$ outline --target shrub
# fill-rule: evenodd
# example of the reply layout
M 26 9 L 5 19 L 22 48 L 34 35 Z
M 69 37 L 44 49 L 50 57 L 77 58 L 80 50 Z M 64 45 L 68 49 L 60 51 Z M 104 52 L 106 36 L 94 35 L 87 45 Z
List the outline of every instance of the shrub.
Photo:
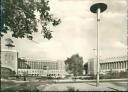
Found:
M 69 92 L 70 90 L 71 92 L 76 90 L 75 89 L 74 87 L 67 87 Z
M 6 79 L 11 76 L 15 76 L 15 71 L 13 71 L 10 69 L 5 67 L 1 67 L 1 76 L 2 78 L 6 78 Z
M 66 91 L 70 92 L 77 91 L 78 92 L 80 90 L 77 89 L 76 91 L 74 87 L 66 87 L 69 89 Z

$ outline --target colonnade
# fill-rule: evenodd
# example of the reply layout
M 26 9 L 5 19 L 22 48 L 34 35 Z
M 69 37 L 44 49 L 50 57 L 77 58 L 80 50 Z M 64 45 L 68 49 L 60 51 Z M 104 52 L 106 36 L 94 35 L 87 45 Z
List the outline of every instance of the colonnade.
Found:
M 117 69 L 115 70 L 122 69 L 128 69 L 128 60 L 126 61 L 120 61 L 112 62 L 108 62 L 100 63 L 100 70 L 106 70 Z

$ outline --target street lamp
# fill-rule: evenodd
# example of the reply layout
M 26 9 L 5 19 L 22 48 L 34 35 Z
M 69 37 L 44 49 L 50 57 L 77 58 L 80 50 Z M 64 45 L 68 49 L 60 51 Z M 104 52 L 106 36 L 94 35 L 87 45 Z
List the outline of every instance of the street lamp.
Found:
M 107 9 L 107 5 L 103 3 L 95 3 L 97 4 L 93 4 L 90 8 L 90 10 L 92 13 L 96 13 L 97 15 L 97 78 L 96 85 L 98 88 L 99 84 L 99 52 L 98 54 L 99 48 L 98 49 L 99 45 L 98 47 L 99 43 L 98 41 L 99 35 L 98 37 L 99 27 L 100 17 L 100 13 L 101 13 Z

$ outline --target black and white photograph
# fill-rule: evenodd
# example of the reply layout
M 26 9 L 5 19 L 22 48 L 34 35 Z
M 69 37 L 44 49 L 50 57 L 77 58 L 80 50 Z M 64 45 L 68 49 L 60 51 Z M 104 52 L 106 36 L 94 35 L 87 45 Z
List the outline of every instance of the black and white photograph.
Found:
M 67 92 L 96 91 L 128 91 L 128 0 L 0 0 L 0 69 L 1 85 L 0 92 L 42 92 L 46 91 L 55 92 L 63 91 Z

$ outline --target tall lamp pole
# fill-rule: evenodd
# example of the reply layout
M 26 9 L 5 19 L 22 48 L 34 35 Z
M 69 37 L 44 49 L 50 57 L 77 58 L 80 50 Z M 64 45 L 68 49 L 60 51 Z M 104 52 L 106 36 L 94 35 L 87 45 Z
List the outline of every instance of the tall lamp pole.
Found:
M 100 13 L 101 13 L 107 9 L 107 5 L 103 3 L 95 3 L 97 4 L 93 4 L 90 8 L 90 10 L 92 13 L 96 13 L 97 15 L 97 78 L 96 85 L 98 88 L 99 84 L 99 52 L 98 54 L 99 48 L 99 40 L 98 42 L 99 38 L 99 34 L 98 36 L 99 28 L 100 17 Z

